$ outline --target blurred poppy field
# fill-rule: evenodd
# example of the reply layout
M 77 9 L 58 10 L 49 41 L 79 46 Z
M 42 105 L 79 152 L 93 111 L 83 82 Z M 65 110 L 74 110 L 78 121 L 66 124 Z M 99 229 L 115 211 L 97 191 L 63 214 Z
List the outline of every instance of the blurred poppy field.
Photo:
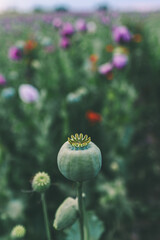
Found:
M 74 183 L 64 178 L 60 173 L 57 166 L 57 155 L 61 146 L 72 134 L 79 133 L 87 134 L 100 149 L 102 153 L 102 168 L 98 176 L 94 179 L 85 183 L 86 201 L 87 210 L 94 210 L 96 216 L 103 225 L 102 230 L 98 237 L 91 240 L 160 240 L 159 222 L 160 216 L 160 106 L 160 13 L 123 13 L 102 10 L 91 13 L 80 13 L 64 12 L 50 13 L 8 14 L 0 16 L 0 111 L 0 240 L 10 240 L 10 232 L 15 224 L 22 224 L 26 227 L 27 233 L 25 239 L 35 240 L 46 239 L 40 198 L 39 194 L 32 190 L 32 179 L 37 172 L 44 171 L 50 175 L 52 184 L 46 195 L 47 205 L 53 239 L 58 240 L 79 240 L 77 237 L 72 237 L 65 232 L 58 232 L 52 226 L 56 210 L 61 203 L 68 195 L 75 197 L 76 193 Z

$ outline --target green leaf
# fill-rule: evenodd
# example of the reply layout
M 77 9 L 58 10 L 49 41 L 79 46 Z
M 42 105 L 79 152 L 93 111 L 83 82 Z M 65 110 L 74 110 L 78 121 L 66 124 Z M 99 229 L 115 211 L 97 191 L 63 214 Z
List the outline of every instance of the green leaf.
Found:
M 95 212 L 89 212 L 87 213 L 89 229 L 90 236 L 89 240 L 99 240 L 104 230 L 104 226 L 102 221 L 93 213 Z M 76 223 L 69 228 L 70 229 L 65 230 L 66 237 L 65 240 L 80 240 L 80 237 L 79 224 L 77 220 Z

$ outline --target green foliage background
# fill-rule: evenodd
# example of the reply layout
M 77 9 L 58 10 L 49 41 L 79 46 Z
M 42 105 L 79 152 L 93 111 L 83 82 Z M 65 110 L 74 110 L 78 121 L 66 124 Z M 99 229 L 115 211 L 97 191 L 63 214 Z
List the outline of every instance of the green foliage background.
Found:
M 87 193 L 86 204 L 89 210 L 93 209 L 98 217 L 104 222 L 105 230 L 100 240 L 133 240 L 137 239 L 146 240 L 158 240 L 160 235 L 158 223 L 160 215 L 160 193 L 159 189 L 160 175 L 159 149 L 160 129 L 159 93 L 160 85 L 159 77 L 160 73 L 159 13 L 149 14 L 122 14 L 114 17 L 109 25 L 102 24 L 98 14 L 93 17 L 85 16 L 87 21 L 94 21 L 97 25 L 96 33 L 76 33 L 72 38 L 70 48 L 66 50 L 59 48 L 59 34 L 51 23 L 54 15 L 50 14 L 43 15 L 39 14 L 30 15 L 6 16 L 0 16 L 1 25 L 0 30 L 1 34 L 0 41 L 1 50 L 0 59 L 0 73 L 7 78 L 7 87 L 13 87 L 17 93 L 11 98 L 6 99 L 2 96 L 3 86 L 0 90 L 0 201 L 0 239 L 7 240 L 13 225 L 21 223 L 27 227 L 27 239 L 45 239 L 41 206 L 40 196 L 31 191 L 31 182 L 34 175 L 39 171 L 45 171 L 51 176 L 52 185 L 46 196 L 48 205 L 49 216 L 51 226 L 57 208 L 66 196 L 76 197 L 75 184 L 65 179 L 57 169 L 57 154 L 62 144 L 66 141 L 68 136 L 77 132 L 87 133 L 102 151 L 103 165 L 101 172 L 93 181 L 86 183 L 85 188 Z M 89 59 L 91 54 L 95 54 L 99 57 L 97 66 L 111 60 L 113 54 L 106 51 L 106 46 L 110 44 L 116 47 L 111 35 L 112 24 L 126 25 L 133 35 L 139 33 L 142 37 L 142 43 L 132 42 L 124 46 L 129 49 L 129 62 L 126 68 L 122 70 L 114 70 L 114 78 L 110 81 L 96 72 L 91 72 Z M 28 71 L 27 58 L 17 62 L 11 61 L 8 57 L 8 49 L 18 41 L 24 41 L 34 38 L 38 43 L 37 47 L 30 57 L 32 61 L 37 60 L 40 67 L 31 66 Z M 30 104 L 23 103 L 18 94 L 18 87 L 25 82 L 33 85 L 40 91 L 40 98 L 38 102 Z M 102 117 L 102 121 L 94 124 L 90 123 L 86 117 L 86 112 L 90 110 L 100 113 Z M 44 41 L 45 37 L 55 47 L 54 51 L 49 53 L 44 51 Z M 73 92 L 75 96 L 80 88 L 82 93 L 78 100 L 68 102 L 68 95 Z M 79 16 L 67 14 L 62 15 L 63 20 L 74 22 Z M 63 233 L 58 234 L 52 227 L 52 235 L 65 240 Z

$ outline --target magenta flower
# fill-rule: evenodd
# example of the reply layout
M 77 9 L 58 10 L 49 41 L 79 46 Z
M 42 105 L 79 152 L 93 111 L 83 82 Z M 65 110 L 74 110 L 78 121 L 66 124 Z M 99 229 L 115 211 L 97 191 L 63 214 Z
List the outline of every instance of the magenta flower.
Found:
M 116 26 L 118 27 L 114 27 L 112 33 L 113 35 L 113 39 L 118 43 L 122 43 L 129 42 L 131 39 L 131 35 L 128 29 L 124 26 Z
M 119 17 L 119 13 L 117 12 L 112 12 L 111 16 L 114 18 L 118 18 Z
M 52 45 L 47 45 L 49 46 L 45 46 L 44 50 L 46 51 L 44 52 L 51 53 L 55 50 L 55 47 Z
M 106 25 L 109 25 L 110 23 L 110 17 L 108 16 L 102 16 L 101 18 L 101 22 Z
M 68 37 L 73 35 L 74 33 L 74 29 L 71 23 L 67 22 L 63 24 L 61 32 L 61 35 L 64 37 L 68 36 Z
M 5 85 L 6 84 L 6 80 L 4 76 L 1 74 L 0 75 L 0 85 Z
M 85 20 L 84 19 L 81 19 L 77 20 L 77 21 L 75 25 L 76 30 L 79 31 L 83 32 L 87 31 L 87 25 Z
M 61 19 L 57 17 L 58 18 L 54 18 L 52 23 L 55 28 L 60 28 L 62 25 L 62 20 Z
M 113 57 L 113 61 L 112 62 L 114 67 L 118 69 L 122 69 L 123 68 L 127 65 L 128 61 L 128 59 L 127 55 L 123 54 L 115 54 Z
M 102 65 L 101 65 L 98 70 L 100 74 L 105 75 L 109 73 L 113 70 L 113 65 L 110 63 L 106 63 Z
M 21 59 L 22 57 L 22 50 L 19 48 L 15 46 L 12 46 L 9 50 L 9 54 L 8 55 L 10 59 L 17 61 Z
M 64 48 L 68 48 L 70 45 L 70 40 L 68 38 L 64 37 L 62 37 L 60 41 L 60 47 Z
M 33 86 L 29 84 L 22 84 L 21 86 L 20 84 L 19 91 L 18 89 L 19 95 L 20 97 L 23 102 L 28 103 L 36 102 L 39 98 L 39 93 L 37 89 Z

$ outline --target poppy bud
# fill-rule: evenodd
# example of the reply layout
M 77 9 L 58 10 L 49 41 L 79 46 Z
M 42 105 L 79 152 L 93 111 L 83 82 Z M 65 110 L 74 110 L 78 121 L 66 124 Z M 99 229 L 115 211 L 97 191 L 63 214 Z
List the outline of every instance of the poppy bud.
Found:
M 32 183 L 32 187 L 34 191 L 39 192 L 41 193 L 45 191 L 49 188 L 50 184 L 50 178 L 48 174 L 44 172 L 40 172 L 36 174 L 33 179 Z
M 69 197 L 61 204 L 56 213 L 55 218 L 53 225 L 56 230 L 62 230 L 70 226 L 77 220 L 78 216 L 78 212 L 77 199 L 74 199 L 70 197 Z

